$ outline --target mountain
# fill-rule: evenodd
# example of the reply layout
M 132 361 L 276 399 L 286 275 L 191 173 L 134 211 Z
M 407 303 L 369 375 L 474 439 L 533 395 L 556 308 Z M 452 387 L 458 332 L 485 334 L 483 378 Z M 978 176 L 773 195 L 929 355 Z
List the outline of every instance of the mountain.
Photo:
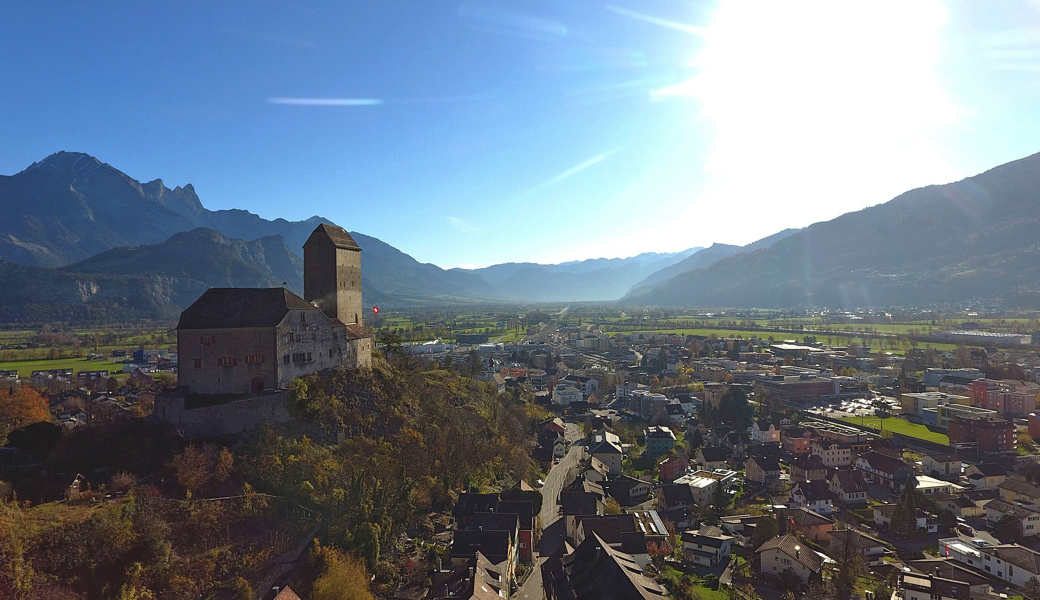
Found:
M 119 275 L 150 275 L 197 282 L 205 287 L 276 287 L 284 284 L 299 295 L 303 293 L 302 260 L 290 250 L 281 236 L 267 236 L 248 242 L 238 239 L 231 239 L 212 229 L 200 228 L 178 233 L 158 244 L 116 248 L 59 269 L 66 272 Z
M 795 229 L 786 229 L 744 246 L 739 246 L 717 243 L 678 262 L 653 273 L 626 290 L 628 296 L 643 293 L 681 274 L 708 267 L 721 260 L 737 254 L 749 252 L 767 247 L 801 230 Z
M 175 318 L 181 307 L 188 305 L 206 290 L 207 286 L 194 280 L 186 281 L 160 276 L 89 274 L 68 272 L 42 267 L 22 265 L 0 260 L 0 281 L 5 282 L 0 288 L 0 322 L 37 322 L 64 321 L 101 323 L 145 319 L 170 320 Z
M 701 251 L 700 246 L 675 253 L 645 253 L 626 258 L 602 258 L 553 264 L 523 263 L 502 263 L 479 269 L 453 269 L 452 271 L 476 275 L 496 289 L 502 296 L 521 301 L 605 301 L 618 299 L 635 283 L 658 271 Z
M 650 291 L 630 295 L 624 301 L 634 304 L 780 307 L 809 306 L 841 307 L 915 305 L 963 301 L 975 298 L 1002 298 L 1008 306 L 1040 307 L 1040 154 L 1036 154 L 951 184 L 930 186 L 909 191 L 888 202 L 818 223 L 763 249 L 726 258 L 706 268 L 681 274 Z
M 268 220 L 244 210 L 207 210 L 190 184 L 170 190 L 160 179 L 144 184 L 87 154 L 60 151 L 14 175 L 0 178 L 0 259 L 29 266 L 68 267 L 65 273 L 158 276 L 215 285 L 280 285 L 283 281 L 298 291 L 302 286 L 302 245 L 318 223 L 332 223 L 318 215 L 302 221 Z M 434 301 L 502 300 L 502 294 L 475 275 L 444 270 L 434 265 L 422 263 L 376 238 L 351 232 L 363 249 L 361 269 L 366 303 L 412 304 Z M 190 231 L 188 238 L 174 235 Z M 192 243 L 203 244 L 193 252 Z

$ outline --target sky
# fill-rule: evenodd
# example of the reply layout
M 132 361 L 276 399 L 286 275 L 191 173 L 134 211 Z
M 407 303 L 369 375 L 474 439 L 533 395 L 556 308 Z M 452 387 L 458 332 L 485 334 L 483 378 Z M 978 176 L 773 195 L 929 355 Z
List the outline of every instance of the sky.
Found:
M 1040 2 L 923 0 L 816 1 L 550 0 L 506 1 L 356 0 L 345 2 L 270 1 L 262 2 L 135 3 L 97 2 L 7 3 L 0 25 L 0 174 L 11 175 L 57 150 L 86 152 L 144 182 L 160 178 L 170 187 L 192 183 L 207 209 L 244 208 L 267 218 L 303 219 L 318 214 L 442 267 L 474 267 L 509 261 L 555 262 L 681 250 L 717 242 L 745 244 L 788 227 L 801 227 L 888 200 L 914 187 L 953 181 L 1040 151 Z

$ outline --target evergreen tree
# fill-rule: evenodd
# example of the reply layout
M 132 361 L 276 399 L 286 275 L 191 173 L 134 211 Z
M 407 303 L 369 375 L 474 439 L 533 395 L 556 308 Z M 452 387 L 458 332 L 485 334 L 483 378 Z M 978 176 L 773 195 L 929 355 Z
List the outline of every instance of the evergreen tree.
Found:
M 893 515 L 891 523 L 891 528 L 892 532 L 905 537 L 909 537 L 917 534 L 916 519 L 917 510 L 915 496 L 917 483 L 916 478 L 912 477 L 908 480 L 897 502 Z

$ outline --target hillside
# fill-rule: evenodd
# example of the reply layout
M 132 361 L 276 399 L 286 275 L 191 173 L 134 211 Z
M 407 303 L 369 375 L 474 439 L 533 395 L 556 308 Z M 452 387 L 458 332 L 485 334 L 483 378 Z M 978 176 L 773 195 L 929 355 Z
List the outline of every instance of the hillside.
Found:
M 144 184 L 87 154 L 60 151 L 14 175 L 0 177 L 0 251 L 0 260 L 36 267 L 67 267 L 67 272 L 138 276 L 147 275 L 202 282 L 208 285 L 280 285 L 284 281 L 294 290 L 302 289 L 302 244 L 319 223 L 332 221 L 317 216 L 301 221 L 267 220 L 245 210 L 206 210 L 191 184 L 169 190 L 160 179 Z M 365 302 L 408 305 L 427 302 L 502 299 L 502 295 L 476 275 L 445 270 L 419 261 L 376 238 L 352 232 L 363 248 L 362 263 Z M 213 233 L 185 238 L 174 235 L 202 227 Z M 50 303 L 39 297 L 25 301 Z M 60 280 L 59 274 L 51 273 L 46 278 Z
M 658 271 L 703 251 L 699 246 L 675 253 L 645 253 L 626 258 L 602 258 L 553 264 L 521 263 L 505 263 L 474 270 L 453 270 L 477 275 L 505 296 L 513 299 L 525 301 L 606 301 L 618 299 L 635 283 Z
M 1011 306 L 1040 307 L 1040 217 L 1036 211 L 1040 202 L 1040 153 L 950 184 L 930 186 L 909 191 L 886 203 L 817 223 L 762 250 L 726 258 L 706 268 L 681 274 L 649 292 L 630 295 L 625 301 L 632 304 L 685 306 L 692 305 L 782 307 L 803 306 L 886 306 L 956 302 L 980 297 L 1004 299 Z
M 206 287 L 275 287 L 284 284 L 298 294 L 302 294 L 302 260 L 289 250 L 281 236 L 268 236 L 248 242 L 229 238 L 211 229 L 200 228 L 191 231 L 178 233 L 158 244 L 112 249 L 87 259 L 62 268 L 64 272 L 124 275 L 153 275 L 199 282 Z
M 705 268 L 725 258 L 767 247 L 799 231 L 798 229 L 786 229 L 744 246 L 717 243 L 674 264 L 661 269 L 651 274 L 628 289 L 625 295 L 629 296 L 644 293 L 665 282 L 681 274 Z

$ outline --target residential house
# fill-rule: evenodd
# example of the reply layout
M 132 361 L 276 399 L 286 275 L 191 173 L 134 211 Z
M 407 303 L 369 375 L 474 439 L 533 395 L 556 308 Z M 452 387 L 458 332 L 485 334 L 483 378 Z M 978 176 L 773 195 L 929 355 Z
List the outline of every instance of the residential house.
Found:
M 625 507 L 637 505 L 646 501 L 653 486 L 651 482 L 646 481 L 625 475 L 623 475 L 604 484 L 604 488 L 607 494 L 615 499 L 620 505 Z
M 673 509 L 697 506 L 698 504 L 694 498 L 691 487 L 687 484 L 668 484 L 661 487 L 657 495 L 657 502 L 658 510 L 662 512 L 669 511 Z
M 982 570 L 991 574 L 995 573 L 997 577 L 1017 587 L 1024 588 L 1029 579 L 1036 577 L 1040 580 L 1040 553 L 1027 547 L 1016 544 L 1003 544 L 999 545 L 983 547 L 979 549 L 982 555 Z
M 464 492 L 459 495 L 459 497 L 453 509 L 453 517 L 457 524 L 459 529 L 463 529 L 467 528 L 472 524 L 475 514 L 482 513 L 494 512 L 498 505 L 500 499 L 498 494 L 487 494 Z
M 644 436 L 646 444 L 646 454 L 655 459 L 669 452 L 675 446 L 676 438 L 674 434 L 669 427 L 651 426 L 644 430 Z
M 473 559 L 467 564 L 458 565 L 443 571 L 434 571 L 431 585 L 423 600 L 496 600 L 507 596 L 509 583 L 504 573 L 504 565 L 493 563 L 478 551 Z M 417 596 L 405 596 L 400 593 L 395 598 L 406 598 L 410 600 Z M 279 595 L 275 600 L 281 600 Z
M 942 509 L 948 510 L 957 517 L 966 518 L 982 516 L 986 514 L 984 507 L 985 503 L 990 502 L 988 499 L 980 503 L 974 500 L 966 494 L 957 494 L 937 497 L 935 500 Z
M 838 502 L 844 506 L 849 507 L 866 505 L 868 487 L 861 471 L 857 470 L 838 470 L 830 472 L 827 476 L 828 486 Z
M 608 471 L 611 476 L 621 475 L 622 471 L 623 453 L 621 448 L 618 444 L 608 440 L 604 440 L 597 445 L 593 447 L 590 453 L 592 457 L 600 460 L 608 467 Z
M 979 463 L 981 464 L 969 465 L 965 471 L 969 484 L 976 489 L 995 489 L 1007 479 L 1007 473 L 1003 468 L 996 464 L 992 463 Z
M 796 457 L 790 461 L 790 476 L 792 482 L 801 482 L 813 480 L 821 480 L 825 478 L 828 472 L 828 468 L 819 456 L 812 455 L 807 457 L 803 456 Z
M 1040 510 L 1030 506 L 1011 503 L 1001 499 L 995 499 L 986 503 L 984 508 L 988 522 L 993 526 L 1006 517 L 1014 519 L 1021 527 L 1023 537 L 1031 537 L 1040 534 Z
M 799 535 L 816 542 L 825 542 L 829 540 L 834 523 L 833 519 L 818 513 L 805 506 L 783 509 L 781 517 L 783 521 L 781 530 L 792 535 Z
M 835 441 L 822 438 L 811 442 L 811 454 L 820 458 L 825 466 L 830 468 L 841 467 L 847 467 L 851 464 L 852 455 L 851 446 Z
M 682 534 L 683 552 L 684 561 L 688 564 L 710 568 L 720 564 L 726 560 L 730 554 L 733 537 L 724 533 L 722 529 L 712 526 L 705 526 L 696 531 L 687 531 Z
M 574 547 L 578 546 L 594 534 L 611 547 L 631 556 L 640 567 L 645 569 L 649 562 L 649 557 L 646 536 L 637 523 L 635 517 L 630 514 L 579 517 L 573 541 Z
M 887 553 L 887 548 L 884 542 L 878 538 L 856 529 L 847 528 L 831 530 L 830 535 L 830 556 L 840 556 L 848 544 L 852 546 L 868 565 L 874 565 L 883 564 L 882 558 Z
M 895 491 L 899 491 L 905 483 L 909 477 L 913 475 L 913 469 L 901 460 L 889 455 L 876 452 L 869 452 L 858 457 L 855 462 L 855 468 L 863 472 L 865 480 L 869 483 L 877 484 Z
M 909 561 L 904 562 L 910 573 L 930 575 L 953 581 L 961 582 L 970 588 L 972 595 L 976 598 L 980 597 L 984 598 L 992 596 L 992 588 L 990 579 L 967 567 L 958 562 L 944 558 L 932 558 Z M 931 600 L 918 598 L 918 600 Z
M 830 515 L 833 511 L 834 494 L 830 491 L 828 483 L 824 478 L 812 481 L 794 483 L 790 493 L 790 502 L 793 507 L 806 507 L 822 515 Z
M 764 575 L 779 576 L 782 572 L 790 570 L 804 583 L 808 583 L 810 579 L 819 575 L 824 563 L 824 557 L 804 545 L 796 536 L 786 535 L 766 541 L 755 553 L 759 558 L 759 572 Z
M 727 467 L 727 461 L 730 453 L 726 448 L 715 446 L 707 446 L 698 449 L 696 457 L 697 462 L 706 470 L 723 469 Z
M 1040 487 L 1018 479 L 1009 478 L 997 486 L 997 489 L 1001 499 L 1006 502 L 1027 504 L 1035 506 L 1040 506 Z
M 902 593 L 903 600 L 971 600 L 973 596 L 970 586 L 963 582 L 944 578 L 929 574 L 919 574 L 902 572 L 899 578 L 899 588 Z
M 776 458 L 751 455 L 745 463 L 745 480 L 752 481 L 765 485 L 772 485 L 780 480 L 781 468 L 779 463 Z
M 740 515 L 725 516 L 721 517 L 721 523 L 723 531 L 729 535 L 733 536 L 735 543 L 742 546 L 746 545 L 751 540 L 756 524 L 763 516 L 757 515 L 744 514 Z
M 568 538 L 574 538 L 578 517 L 604 515 L 604 506 L 600 496 L 593 492 L 579 491 L 565 491 L 560 493 L 560 501 L 565 523 L 565 532 Z
M 674 457 L 663 460 L 659 463 L 658 468 L 659 480 L 665 483 L 673 481 L 684 473 L 689 465 L 689 461 L 685 458 Z
M 752 425 L 751 432 L 751 439 L 756 443 L 766 443 L 775 442 L 779 443 L 781 440 L 781 431 L 768 419 L 761 418 L 755 420 Z
M 921 456 L 922 470 L 924 474 L 942 479 L 951 478 L 956 479 L 961 475 L 962 467 L 962 461 L 955 454 L 937 453 L 926 453 Z
M 895 504 L 886 504 L 873 507 L 874 523 L 878 529 L 886 531 L 890 528 L 892 517 L 895 511 Z M 915 517 L 915 526 L 919 532 L 930 533 L 936 533 L 938 530 L 938 522 L 929 518 L 926 514 L 918 510 Z
M 541 565 L 544 596 L 545 600 L 607 600 L 611 599 L 656 600 L 667 598 L 667 591 L 644 573 L 633 557 L 613 548 L 595 534 L 585 539 L 573 552 L 564 543 Z
M 503 500 L 498 503 L 497 511 L 502 514 L 516 514 L 518 518 L 518 547 L 521 561 L 525 564 L 533 564 L 533 559 L 534 545 L 533 545 L 535 525 L 534 503 L 530 501 L 507 501 Z
M 603 462 L 597 458 L 591 456 L 583 473 L 584 478 L 588 481 L 599 483 L 605 483 L 610 477 L 609 467 Z
M 781 435 L 781 444 L 784 450 L 789 453 L 796 456 L 803 455 L 809 455 L 811 452 L 811 441 L 816 437 L 816 433 L 812 428 L 800 427 L 795 427 L 782 430 Z

